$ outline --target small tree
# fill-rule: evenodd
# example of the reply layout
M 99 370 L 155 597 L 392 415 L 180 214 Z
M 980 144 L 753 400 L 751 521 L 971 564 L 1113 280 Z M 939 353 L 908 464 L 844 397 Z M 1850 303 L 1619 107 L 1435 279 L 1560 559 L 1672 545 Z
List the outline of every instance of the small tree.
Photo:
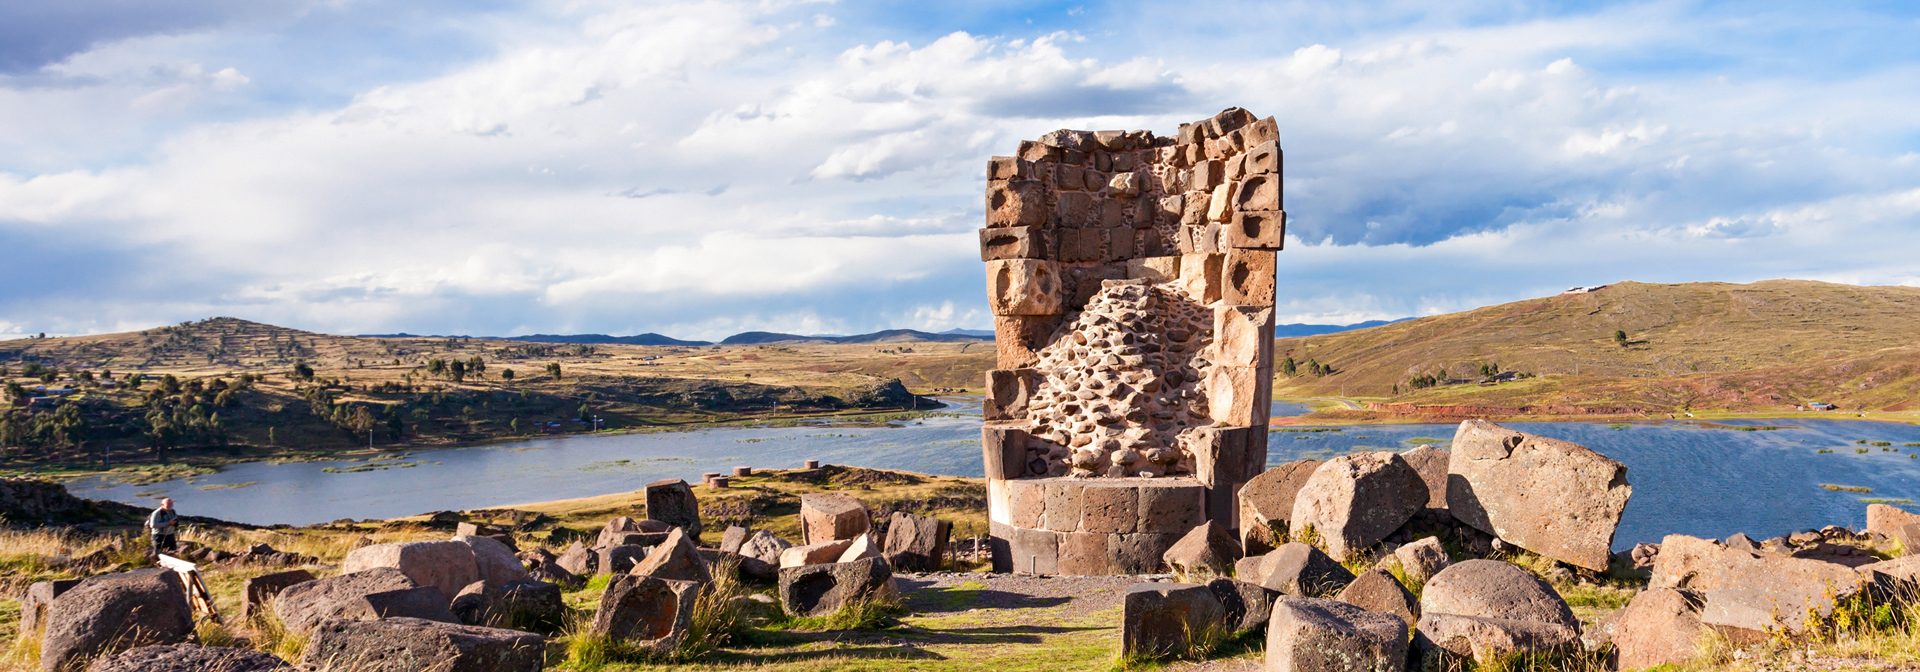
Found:
M 1627 347 L 1627 334 L 1622 330 L 1616 330 L 1613 335 L 1613 338 L 1617 345 L 1623 347 Z
M 451 379 L 456 382 L 462 382 L 466 376 L 468 371 L 466 362 L 455 359 L 448 366 L 448 374 Z
M 314 379 L 315 371 L 311 366 L 304 362 L 297 362 L 294 366 L 292 371 L 289 377 L 296 380 L 300 380 L 306 382 L 310 382 Z
M 553 378 L 557 380 L 562 378 L 562 369 L 560 364 L 556 362 L 552 363 L 548 363 L 546 366 L 547 373 Z
M 514 370 L 510 369 L 503 369 L 501 373 L 501 378 L 506 381 L 512 381 L 515 376 Z
M 1294 377 L 1297 373 L 1297 365 L 1294 359 L 1289 356 L 1281 362 L 1281 372 L 1288 377 Z
M 593 416 L 589 405 L 582 403 L 577 410 L 577 419 L 583 422 L 591 420 Z

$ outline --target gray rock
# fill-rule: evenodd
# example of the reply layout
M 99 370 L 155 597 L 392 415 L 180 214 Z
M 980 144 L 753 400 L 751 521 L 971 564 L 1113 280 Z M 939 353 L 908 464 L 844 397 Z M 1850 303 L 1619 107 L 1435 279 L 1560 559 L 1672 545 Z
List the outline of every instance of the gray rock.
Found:
M 945 563 L 952 526 L 951 522 L 904 512 L 895 512 L 889 522 L 883 554 L 891 566 L 904 570 L 938 571 Z
M 801 521 L 806 544 L 818 544 L 834 541 L 854 539 L 870 531 L 870 520 L 864 503 L 850 495 L 829 492 L 804 494 L 801 498 Z
M 1703 639 L 1711 630 L 1700 620 L 1704 601 L 1700 595 L 1687 591 L 1664 588 L 1654 588 L 1638 593 L 1613 622 L 1610 640 L 1615 647 L 1619 669 L 1633 670 L 1662 665 L 1684 665 L 1698 656 Z
M 496 611 L 498 604 L 498 595 L 496 591 L 490 590 L 484 581 L 476 581 L 466 587 L 452 599 L 448 608 L 461 624 L 497 627 L 499 619 Z
M 1428 498 L 1425 508 L 1442 510 L 1447 509 L 1447 486 L 1451 451 L 1424 445 L 1401 453 L 1402 458 L 1418 473 L 1427 488 Z
M 139 647 L 110 656 L 97 659 L 87 668 L 87 672 L 254 672 L 293 671 L 294 667 L 272 654 L 245 649 L 203 646 L 195 644 L 177 644 Z
M 804 565 L 779 569 L 778 591 L 783 609 L 790 615 L 801 617 L 826 616 L 854 601 L 894 591 L 891 569 L 884 559 L 875 557 L 842 563 Z
M 1237 577 L 1289 595 L 1313 597 L 1335 593 L 1354 578 L 1351 572 L 1327 555 L 1306 544 L 1292 541 L 1259 558 L 1246 558 L 1235 564 Z
M 735 526 L 730 526 L 724 531 L 719 548 L 720 552 L 738 554 L 751 535 L 751 531 L 745 527 Z
M 515 581 L 527 580 L 529 574 L 512 549 L 491 537 L 483 536 L 456 536 L 453 540 L 467 545 L 471 550 L 480 579 L 496 587 Z
M 1846 566 L 1817 560 L 1792 558 L 1769 553 L 1753 553 L 1724 547 L 1714 541 L 1672 534 L 1663 540 L 1649 582 L 1649 588 L 1682 588 L 1702 594 L 1706 603 L 1701 612 L 1704 624 L 1762 632 L 1774 627 L 1797 635 L 1805 630 L 1805 616 L 1810 608 L 1824 618 L 1832 613 L 1836 601 L 1846 601 L 1869 587 L 1872 574 L 1856 571 Z M 1777 614 L 1791 615 L 1776 619 Z
M 21 601 L 21 622 L 19 630 L 22 633 L 38 633 L 42 627 L 47 606 L 57 597 L 80 583 L 79 579 L 66 580 L 42 581 L 30 585 Z
M 596 564 L 598 574 L 619 574 L 628 573 L 634 566 L 645 558 L 649 551 L 648 547 L 637 545 L 621 545 L 594 549 L 598 557 Z
M 468 584 L 483 578 L 470 545 L 457 541 L 419 541 L 370 545 L 350 552 L 342 562 L 341 570 L 344 574 L 382 567 L 398 569 L 417 585 L 438 587 L 444 596 L 455 595 Z
M 1394 551 L 1394 556 L 1409 579 L 1417 583 L 1423 584 L 1433 576 L 1450 566 L 1451 562 L 1443 546 L 1437 537 L 1427 537 L 1402 546 Z
M 309 668 L 349 669 L 358 672 L 417 672 L 423 670 L 438 672 L 536 672 L 544 667 L 545 639 L 540 635 L 518 631 L 446 623 L 410 618 L 396 618 L 371 621 L 328 619 L 315 628 L 304 653 L 302 665 Z
M 1579 631 L 1564 625 L 1540 621 L 1477 617 L 1453 614 L 1426 612 L 1419 621 L 1413 647 L 1422 669 L 1451 669 L 1450 659 L 1470 658 L 1479 664 L 1486 665 L 1517 654 L 1547 654 L 1570 650 L 1579 645 Z
M 450 599 L 435 586 L 420 586 L 414 588 L 371 593 L 363 596 L 361 600 L 365 606 L 356 614 L 351 614 L 347 617 L 368 620 L 388 618 L 415 618 L 456 624 L 459 620 L 450 609 Z
M 1459 521 L 1540 555 L 1598 572 L 1606 571 L 1614 534 L 1631 492 L 1624 465 L 1577 444 L 1521 433 L 1479 419 L 1462 422 L 1452 443 L 1448 491 L 1449 512 Z
M 669 526 L 683 529 L 689 537 L 698 539 L 703 529 L 698 501 L 691 488 L 683 479 L 664 479 L 648 484 L 645 489 L 647 502 L 647 515 L 650 520 L 659 521 Z
M 643 532 L 639 523 L 630 517 L 620 516 L 611 519 L 604 524 L 591 548 L 601 548 L 618 545 L 624 545 L 616 538 L 623 535 Z M 575 570 L 576 574 L 581 573 Z
M 1166 566 L 1177 572 L 1194 577 L 1228 575 L 1242 557 L 1238 543 L 1231 531 L 1216 521 L 1209 521 L 1192 529 L 1163 554 L 1162 558 Z
M 651 576 L 663 579 L 710 583 L 714 580 L 707 564 L 690 538 L 681 528 L 676 528 L 669 533 L 667 540 L 647 554 L 645 558 L 634 565 L 630 574 Z
M 299 584 L 284 589 L 272 602 L 274 611 L 288 631 L 303 635 L 318 625 L 320 621 L 330 618 L 368 618 L 364 596 L 375 593 L 416 588 L 417 584 L 397 569 L 383 567 L 352 573 L 344 574 Z
M 1420 615 L 1418 600 L 1387 571 L 1376 569 L 1361 573 L 1335 597 L 1337 601 L 1353 605 L 1368 611 L 1398 615 L 1405 623 L 1416 623 Z
M 1753 541 L 1749 536 L 1743 533 L 1736 533 L 1725 540 L 1724 545 L 1729 548 L 1753 553 L 1757 553 L 1761 550 L 1758 544 Z
M 1399 455 L 1388 452 L 1350 454 L 1332 459 L 1319 467 L 1297 493 L 1292 513 L 1292 528 L 1299 529 L 1311 526 L 1321 540 L 1327 554 L 1337 560 L 1347 560 L 1380 541 L 1403 525 L 1427 504 L 1428 494 L 1420 475 Z
M 1190 636 L 1212 628 L 1223 627 L 1224 609 L 1208 586 L 1170 583 L 1140 583 L 1129 587 L 1124 597 L 1121 647 L 1123 656 L 1135 655 L 1153 657 L 1186 652 Z
M 289 587 L 317 579 L 307 570 L 292 570 L 283 572 L 272 573 L 248 578 L 243 581 L 242 592 L 245 600 L 242 611 L 242 619 L 249 619 L 263 612 L 280 593 Z
M 793 545 L 766 530 L 758 530 L 750 537 L 740 550 L 742 572 L 751 577 L 763 580 L 772 580 L 777 578 L 781 553 Z
M 181 643 L 193 636 L 193 613 L 182 581 L 174 571 L 158 568 L 89 577 L 52 600 L 46 607 L 40 662 L 43 670 L 63 672 L 79 670 L 93 658 L 143 646 Z
M 702 584 L 638 575 L 614 576 L 603 593 L 592 623 L 592 632 L 628 642 L 633 646 L 663 652 L 675 649 L 688 630 Z
M 598 574 L 598 554 L 593 550 L 582 545 L 579 541 L 575 541 L 554 561 L 555 565 L 573 575 L 583 577 Z
M 1284 542 L 1279 534 L 1288 531 L 1297 494 L 1321 463 L 1317 460 L 1300 460 L 1271 468 L 1249 480 L 1238 493 L 1241 538 L 1244 554 L 1249 557 L 1266 554 Z
M 1404 669 L 1408 654 L 1409 638 L 1407 622 L 1397 615 L 1371 612 L 1343 602 L 1283 595 L 1276 600 L 1268 626 L 1265 669 L 1271 672 L 1343 672 L 1347 671 L 1394 672 Z
M 1517 566 L 1496 560 L 1474 559 L 1455 564 L 1437 574 L 1423 586 L 1420 602 L 1421 614 L 1446 614 L 1484 618 L 1520 620 L 1557 624 L 1573 630 L 1577 638 L 1579 624 L 1567 603 L 1549 585 Z
M 1222 622 L 1236 633 L 1246 633 L 1265 627 L 1270 615 L 1273 603 L 1282 593 L 1243 580 L 1222 577 L 1211 580 L 1206 585 L 1220 603 L 1223 610 Z

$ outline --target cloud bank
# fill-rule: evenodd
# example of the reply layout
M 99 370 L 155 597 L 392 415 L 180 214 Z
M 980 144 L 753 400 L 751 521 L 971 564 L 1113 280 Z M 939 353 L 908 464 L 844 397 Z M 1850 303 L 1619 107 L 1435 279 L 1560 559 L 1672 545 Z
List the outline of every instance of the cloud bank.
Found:
M 1232 104 L 1279 117 L 1291 234 L 1281 258 L 1281 322 L 1342 322 L 1437 313 L 1624 279 L 1668 282 L 1792 277 L 1875 284 L 1920 284 L 1920 117 L 1915 18 L 1878 10 L 1653 3 L 1551 11 L 1467 3 L 1443 12 L 1404 5 L 1225 4 L 1191 12 L 1159 3 L 923 10 L 787 2 L 615 2 L 450 4 L 408 9 L 371 2 L 216 5 L 159 18 L 109 12 L 110 1 L 37 17 L 44 39 L 0 49 L 0 237 L 16 279 L 0 291 L 0 333 L 91 333 L 223 314 L 335 333 L 659 333 L 709 339 L 752 328 L 806 333 L 989 327 L 975 242 L 986 158 L 1054 128 L 1148 128 L 1163 133 Z

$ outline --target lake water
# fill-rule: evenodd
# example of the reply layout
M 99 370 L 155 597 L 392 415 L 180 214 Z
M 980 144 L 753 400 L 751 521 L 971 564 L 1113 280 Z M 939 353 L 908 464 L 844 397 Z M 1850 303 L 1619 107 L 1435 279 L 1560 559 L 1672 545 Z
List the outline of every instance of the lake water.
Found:
M 730 472 L 732 467 L 793 468 L 812 458 L 826 463 L 975 477 L 982 476 L 977 398 L 949 400 L 957 417 L 936 417 L 887 428 L 732 428 L 672 433 L 577 436 L 468 448 L 421 451 L 375 462 L 250 463 L 231 466 L 217 474 L 136 487 L 86 479 L 69 485 L 77 495 L 141 504 L 169 495 L 183 512 L 257 524 L 308 524 L 344 518 L 386 518 L 443 510 L 476 509 L 633 491 L 658 478 L 698 479 L 703 472 Z M 1582 444 L 1626 464 L 1634 491 L 1615 540 L 1616 550 L 1676 533 L 1718 538 L 1740 531 L 1760 539 L 1829 524 L 1864 526 L 1864 498 L 1920 499 L 1920 459 L 1910 459 L 1920 443 L 1920 425 L 1844 420 L 1797 420 L 1766 432 L 1717 429 L 1686 421 L 1620 425 L 1575 422 L 1511 423 L 1514 429 Z M 1449 441 L 1454 425 L 1373 425 L 1318 432 L 1279 431 L 1269 434 L 1269 465 L 1310 457 L 1320 459 L 1361 450 L 1405 450 L 1428 440 Z M 1303 404 L 1275 404 L 1276 416 L 1306 413 Z M 1822 484 L 1871 488 L 1871 494 L 1824 489 Z M 1890 441 L 1889 450 L 1855 441 Z M 1767 426 L 1757 421 L 1727 421 L 1727 425 Z

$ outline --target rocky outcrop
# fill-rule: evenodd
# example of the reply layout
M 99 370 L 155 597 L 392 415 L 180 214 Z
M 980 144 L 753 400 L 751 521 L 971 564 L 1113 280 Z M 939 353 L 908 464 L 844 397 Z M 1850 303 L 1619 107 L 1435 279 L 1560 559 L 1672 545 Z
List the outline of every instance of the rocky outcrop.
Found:
M 1522 433 L 1481 420 L 1468 420 L 1460 424 L 1453 442 L 1449 469 L 1448 510 L 1459 521 L 1540 555 L 1598 572 L 1607 570 L 1614 534 L 1631 492 L 1624 465 L 1576 444 Z
M 272 654 L 245 649 L 203 646 L 195 644 L 177 644 L 138 647 L 110 656 L 97 659 L 87 668 L 87 672 L 262 672 L 293 671 L 294 667 Z
M 194 621 L 184 584 L 177 573 L 164 569 L 146 569 L 123 573 L 99 575 L 87 579 L 53 599 L 47 606 L 40 656 L 41 669 L 51 672 L 75 672 L 95 657 L 144 646 L 183 643 L 193 635 Z
M 1297 494 L 1322 463 L 1317 460 L 1300 460 L 1271 468 L 1249 480 L 1238 493 L 1240 529 L 1242 546 L 1246 556 L 1262 555 L 1285 543 L 1282 534 L 1288 531 Z
M 1221 604 L 1207 586 L 1170 583 L 1140 583 L 1129 587 L 1124 597 L 1121 634 L 1121 655 L 1155 657 L 1185 652 L 1192 637 L 1212 628 L 1221 628 L 1224 614 Z
M 1419 474 L 1398 455 L 1390 452 L 1352 454 L 1335 458 L 1319 467 L 1297 493 L 1292 512 L 1292 526 L 1296 529 L 1312 528 L 1330 557 L 1343 561 L 1376 544 L 1411 519 L 1414 513 L 1424 508 L 1428 499 L 1426 487 Z
M 341 563 L 341 573 L 351 573 L 383 567 L 397 569 L 419 586 L 434 586 L 447 596 L 456 595 L 467 585 L 483 579 L 471 545 L 457 541 L 419 541 L 370 545 L 350 552 Z
M 1409 645 L 1407 621 L 1393 614 L 1370 612 L 1359 607 L 1338 601 L 1283 595 L 1276 600 L 1267 629 L 1265 669 L 1271 672 L 1338 672 L 1352 670 L 1390 672 L 1404 669 Z
M 1872 574 L 1860 572 L 1842 565 L 1816 560 L 1792 558 L 1770 553 L 1755 553 L 1727 548 L 1716 541 L 1672 534 L 1662 541 L 1649 582 L 1649 588 L 1680 588 L 1699 593 L 1704 598 L 1701 621 L 1707 624 L 1761 632 L 1774 628 L 1797 634 L 1803 632 L 1809 609 L 1823 618 L 1831 614 L 1837 601 L 1849 599 L 1869 587 Z
M 417 672 L 425 669 L 439 672 L 536 672 L 544 667 L 545 639 L 540 635 L 519 631 L 453 624 L 410 618 L 397 618 L 371 621 L 330 619 L 315 627 L 302 658 L 304 667 L 323 669 L 346 669 L 358 672 Z

